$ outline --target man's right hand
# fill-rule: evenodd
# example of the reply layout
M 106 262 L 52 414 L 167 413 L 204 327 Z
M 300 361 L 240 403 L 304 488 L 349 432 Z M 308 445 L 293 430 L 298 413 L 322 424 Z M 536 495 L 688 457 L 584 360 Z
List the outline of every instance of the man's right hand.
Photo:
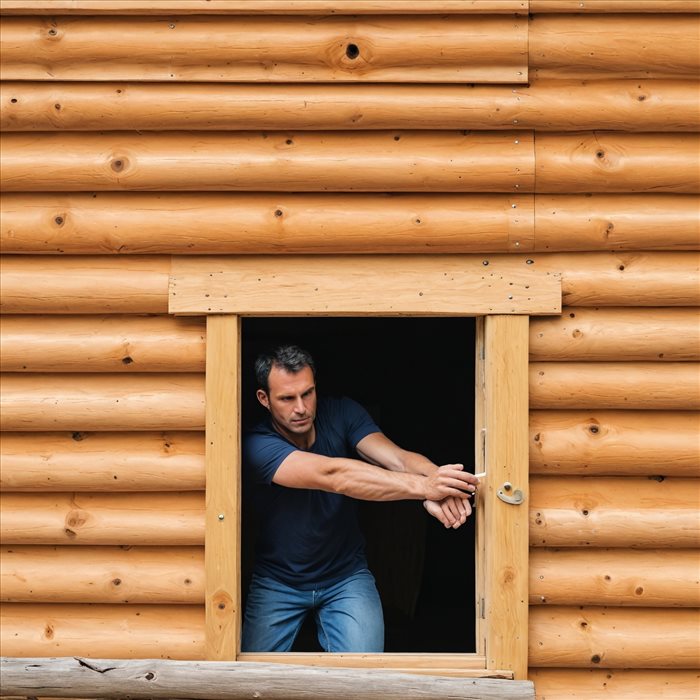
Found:
M 448 464 L 440 467 L 432 474 L 426 477 L 424 485 L 425 491 L 425 500 L 432 501 L 441 501 L 446 498 L 451 497 L 463 498 L 475 492 L 480 480 L 472 474 L 464 471 L 462 464 Z

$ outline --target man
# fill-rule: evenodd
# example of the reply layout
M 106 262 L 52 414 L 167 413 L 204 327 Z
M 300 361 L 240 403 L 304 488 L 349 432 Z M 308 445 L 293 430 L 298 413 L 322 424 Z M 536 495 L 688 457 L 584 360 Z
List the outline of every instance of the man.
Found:
M 269 418 L 245 436 L 243 452 L 246 486 L 253 494 L 260 517 L 260 530 L 256 547 L 256 563 L 244 616 L 242 651 L 289 651 L 307 613 L 314 610 L 321 647 L 330 652 L 383 652 L 384 627 L 381 605 L 372 574 L 368 570 L 353 498 L 378 501 L 421 499 L 427 511 L 447 527 L 459 528 L 472 511 L 468 500 L 480 481 L 457 464 L 438 467 L 422 455 L 403 450 L 386 437 L 362 407 L 349 399 L 317 399 L 314 361 L 306 351 L 288 344 L 260 357 L 256 360 L 257 400 L 269 411 Z

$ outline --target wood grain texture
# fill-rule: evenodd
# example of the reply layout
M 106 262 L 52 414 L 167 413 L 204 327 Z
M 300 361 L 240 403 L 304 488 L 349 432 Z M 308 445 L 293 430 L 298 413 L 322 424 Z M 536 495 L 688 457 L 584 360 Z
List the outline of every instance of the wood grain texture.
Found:
M 530 379 L 530 406 L 534 409 L 603 409 L 700 410 L 700 364 L 691 362 L 664 363 L 640 362 L 532 362 L 529 369 Z
M 388 670 L 373 669 L 315 668 L 308 666 L 270 663 L 180 662 L 135 659 L 122 664 L 116 659 L 85 660 L 80 658 L 30 659 L 9 658 L 2 661 L 3 678 L 13 694 L 32 694 L 40 687 L 53 695 L 66 695 L 71 692 L 95 698 L 116 692 L 131 698 L 226 698 L 230 700 L 245 700 L 263 692 L 268 700 L 285 700 L 307 696 L 310 686 L 316 696 L 331 698 L 344 697 L 349 686 L 353 687 L 352 696 L 358 700 L 380 700 L 385 697 L 420 698 L 424 700 L 441 700 L 446 697 L 456 700 L 535 700 L 532 682 L 487 678 L 469 680 L 420 675 L 413 676 Z
M 447 13 L 453 14 L 514 13 L 527 11 L 530 0 L 398 0 L 355 0 L 349 5 L 346 0 L 177 0 L 177 14 L 285 14 L 294 15 L 315 13 L 324 15 L 365 14 L 424 14 Z M 146 3 L 141 0 L 50 0 L 52 13 L 60 15 L 84 14 L 97 15 L 126 14 L 135 15 L 167 14 L 173 12 L 173 0 L 150 0 Z M 46 14 L 46 0 L 4 0 L 0 14 Z M 698 0 L 670 0 L 671 5 L 687 4 Z M 641 0 L 642 3 L 658 2 L 663 0 Z
M 630 608 L 537 606 L 530 609 L 530 664 L 534 667 L 615 668 L 679 669 L 696 668 L 700 657 L 700 637 L 697 633 L 700 613 L 697 609 L 638 609 Z
M 700 135 L 671 133 L 642 134 L 597 131 L 573 133 L 538 133 L 535 142 L 535 191 L 541 193 L 631 193 L 640 192 L 657 193 L 670 192 L 691 194 L 700 192 Z
M 202 659 L 204 652 L 204 606 L 180 605 L 91 605 L 6 603 L 0 609 L 0 636 L 4 655 L 20 657 L 55 657 L 78 656 L 101 658 L 143 658 Z
M 220 257 L 213 261 L 197 256 L 174 257 L 170 289 L 170 312 L 181 314 L 224 313 L 285 316 L 317 314 L 322 315 L 466 315 L 497 313 L 558 313 L 560 297 L 559 276 L 554 274 L 540 276 L 522 261 L 492 265 L 475 256 L 323 256 L 276 256 Z
M 528 407 L 527 386 L 527 319 L 523 317 L 488 316 L 485 320 L 484 337 L 484 368 L 485 402 L 483 416 L 486 440 L 485 459 L 486 477 L 481 488 L 478 507 L 484 509 L 484 525 L 489 535 L 485 552 L 485 577 L 486 651 L 488 668 L 512 668 L 516 679 L 527 677 L 527 579 L 525 573 L 528 569 L 528 512 L 527 411 Z M 514 505 L 503 502 L 496 495 L 504 482 L 509 482 L 523 494 L 524 505 Z
M 161 253 L 184 254 L 409 253 L 413 254 L 528 251 L 534 244 L 533 196 L 512 194 L 451 194 L 219 193 L 83 193 L 71 194 L 34 193 L 30 194 L 5 194 L 0 205 L 0 243 L 5 253 Z
M 164 604 L 204 604 L 204 550 L 200 547 L 92 547 L 8 546 L 1 549 L 0 568 L 0 601 L 5 602 L 37 603 Z
M 32 374 L 6 373 L 1 376 L 2 387 L 0 429 L 12 431 L 107 431 L 200 430 L 204 429 L 204 376 L 200 374 L 52 374 Z
M 626 0 L 529 0 L 531 13 L 632 13 L 636 14 L 643 13 L 700 13 L 700 0 L 635 0 L 633 4 Z
M 528 676 L 534 681 L 538 698 L 545 698 L 549 700 L 570 700 L 574 698 L 582 700 L 598 700 L 607 693 L 619 700 L 696 700 L 700 672 L 688 670 L 607 669 L 603 670 L 589 669 L 550 669 L 530 668 Z
M 700 360 L 700 308 L 649 308 L 642 310 L 622 307 L 614 308 L 578 308 L 568 307 L 565 313 L 555 318 L 530 318 L 530 360 L 535 362 L 544 361 L 655 361 L 664 362 Z
M 307 130 L 444 129 L 570 131 L 605 129 L 638 132 L 700 130 L 700 117 L 696 108 L 698 80 L 636 80 L 559 81 L 541 80 L 517 87 L 473 84 L 464 85 L 334 84 L 232 84 L 210 83 L 67 82 L 5 81 L 0 99 L 0 131 L 107 130 Z
M 607 77 L 657 79 L 685 77 L 696 78 L 700 67 L 700 17 L 693 15 L 677 15 L 661 12 L 653 15 L 637 14 L 585 14 L 573 16 L 565 14 L 548 14 L 536 15 L 531 19 L 529 29 L 529 62 L 532 75 L 538 78 L 571 78 L 576 77 L 593 79 Z
M 659 548 L 682 549 L 696 547 L 700 529 L 697 513 L 697 479 L 626 477 L 566 477 L 538 476 L 531 478 L 530 523 L 530 544 L 534 547 L 582 547 Z
M 549 195 L 542 194 L 534 196 L 535 224 L 533 249 L 541 252 L 613 250 L 617 251 L 672 250 L 697 250 L 700 245 L 700 199 L 695 195 L 653 194 L 621 194 Z M 43 226 L 46 235 L 48 227 Z
M 206 528 L 205 532 L 206 612 L 206 659 L 212 661 L 235 661 L 240 647 L 240 630 L 242 621 L 241 600 L 241 477 L 240 437 L 241 327 L 239 316 L 208 316 L 207 323 L 206 421 Z
M 211 191 L 385 191 L 504 192 L 532 191 L 534 180 L 534 153 L 532 132 L 405 131 L 399 132 L 188 132 L 131 132 L 94 133 L 7 133 L 3 139 L 3 168 L 0 179 L 5 191 L 99 191 L 124 190 Z M 71 153 L 65 159 L 60 153 Z
M 15 80 L 68 80 L 97 81 L 110 80 L 228 82 L 254 81 L 273 82 L 436 82 L 527 83 L 528 20 L 512 15 L 433 15 L 425 16 L 287 16 L 283 15 L 228 17 L 187 16 L 143 17 L 138 15 L 103 18 L 99 16 L 36 18 L 30 16 L 5 18 L 0 46 L 4 78 Z
M 697 575 L 700 567 L 700 554 L 697 550 L 543 549 L 534 548 L 530 553 L 529 598 L 531 605 L 561 605 L 654 607 L 662 608 L 681 607 L 698 607 L 700 603 L 700 582 Z
M 34 313 L 47 314 L 86 313 L 93 314 L 116 313 L 167 313 L 167 294 L 170 259 L 166 256 L 132 256 L 121 258 L 97 256 L 64 257 L 58 262 L 55 258 L 42 256 L 4 255 L 0 259 L 0 310 L 4 313 Z
M 0 368 L 6 372 L 204 372 L 206 330 L 204 319 L 161 316 L 138 317 L 129 315 L 71 316 L 17 316 L 4 317 L 0 323 Z
M 5 493 L 0 496 L 3 516 L 0 528 L 3 545 L 137 545 L 158 546 L 204 545 L 204 495 L 197 492 L 151 493 L 109 494 L 65 493 L 55 494 Z
M 5 432 L 0 441 L 0 488 L 4 491 L 30 491 L 34 492 L 73 491 L 113 492 L 122 491 L 201 491 L 205 487 L 204 434 L 196 431 L 180 432 L 76 432 Z
M 530 411 L 530 473 L 535 474 L 566 475 L 672 476 L 700 477 L 700 414 L 696 412 L 656 411 L 579 411 L 554 410 L 550 411 Z

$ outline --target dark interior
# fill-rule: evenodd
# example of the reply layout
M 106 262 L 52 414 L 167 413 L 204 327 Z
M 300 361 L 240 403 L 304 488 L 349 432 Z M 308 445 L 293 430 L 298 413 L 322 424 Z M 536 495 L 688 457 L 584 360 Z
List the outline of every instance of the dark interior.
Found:
M 243 320 L 243 421 L 246 426 L 263 418 L 263 410 L 257 405 L 252 367 L 256 354 L 268 346 L 291 341 L 311 351 L 317 366 L 318 394 L 347 395 L 363 404 L 387 436 L 402 447 L 422 453 L 438 465 L 459 462 L 472 472 L 474 449 L 474 369 L 475 323 L 473 318 L 434 318 L 251 318 Z M 475 651 L 474 517 L 458 530 L 447 530 L 425 512 L 419 501 L 360 504 L 370 567 L 375 576 L 384 606 L 387 652 L 471 652 Z M 254 515 L 244 505 L 243 546 L 243 575 L 244 597 L 253 558 Z M 294 651 L 319 651 L 313 623 L 308 619 L 295 645 Z

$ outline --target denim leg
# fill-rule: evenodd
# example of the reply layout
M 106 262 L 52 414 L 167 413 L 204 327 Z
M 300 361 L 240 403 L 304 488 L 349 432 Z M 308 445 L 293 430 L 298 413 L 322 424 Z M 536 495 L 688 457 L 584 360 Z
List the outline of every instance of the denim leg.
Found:
M 382 606 L 373 576 L 366 568 L 332 586 L 316 591 L 316 603 L 315 614 L 318 630 L 319 642 L 324 650 L 330 652 L 384 652 L 384 626 Z
M 243 625 L 241 649 L 245 652 L 284 652 L 290 650 L 301 627 L 304 619 L 313 602 L 313 591 L 299 591 L 270 578 L 253 576 L 249 590 Z

